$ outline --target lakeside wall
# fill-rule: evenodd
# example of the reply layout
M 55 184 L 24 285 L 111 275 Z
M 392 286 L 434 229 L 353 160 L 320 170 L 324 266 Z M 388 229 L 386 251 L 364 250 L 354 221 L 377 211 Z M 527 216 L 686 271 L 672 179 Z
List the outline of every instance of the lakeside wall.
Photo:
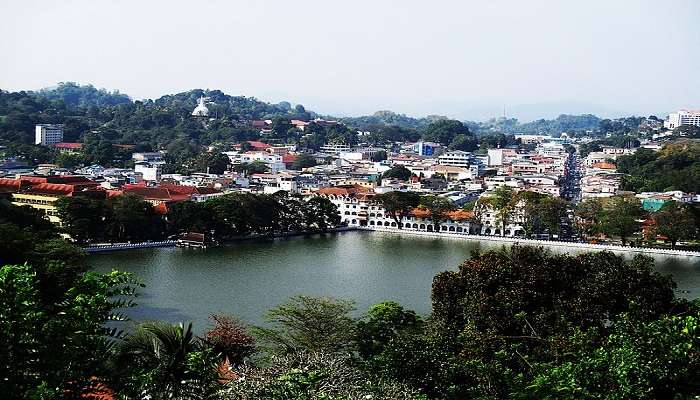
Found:
M 172 247 L 176 245 L 178 241 L 172 240 L 167 240 L 163 241 L 158 241 L 134 243 L 115 243 L 91 245 L 83 248 L 87 253 L 109 252 L 114 251 L 133 249 L 146 248 L 168 247 Z
M 173 247 L 178 244 L 178 240 L 167 240 L 163 241 L 154 241 L 134 243 L 117 243 L 97 244 L 84 247 L 85 252 L 90 253 L 111 252 L 125 250 L 147 248 Z M 319 234 L 334 233 L 358 230 L 353 227 L 343 227 L 331 228 L 322 231 L 296 232 L 289 232 L 274 234 L 255 234 L 242 236 L 230 239 L 226 243 L 240 241 L 260 239 L 269 239 Z
M 439 232 L 432 232 L 403 229 L 379 227 L 371 227 L 358 227 L 359 230 L 363 230 L 417 236 L 443 238 L 448 238 L 477 241 L 486 241 L 506 243 L 516 243 L 567 248 L 572 248 L 584 250 L 607 250 L 611 251 L 667 255 L 671 256 L 690 257 L 700 257 L 700 252 L 694 251 L 665 249 L 645 247 L 634 247 L 617 245 L 593 244 L 577 242 L 573 242 L 542 240 L 511 237 L 476 235 L 452 232 L 447 233 Z

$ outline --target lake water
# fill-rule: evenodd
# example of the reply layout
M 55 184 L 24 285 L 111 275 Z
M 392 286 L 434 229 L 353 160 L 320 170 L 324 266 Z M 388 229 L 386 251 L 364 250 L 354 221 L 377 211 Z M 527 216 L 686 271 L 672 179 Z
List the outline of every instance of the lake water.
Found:
M 387 300 L 394 300 L 422 314 L 430 313 L 430 289 L 433 275 L 445 270 L 453 270 L 476 249 L 486 250 L 500 245 L 490 243 L 440 238 L 426 238 L 374 232 L 347 232 L 341 233 L 258 241 L 242 242 L 207 250 L 172 248 L 143 249 L 91 255 L 89 261 L 96 271 L 105 272 L 115 268 L 134 273 L 145 285 L 137 299 L 138 306 L 127 312 L 133 320 L 164 319 L 172 322 L 193 321 L 198 331 L 208 326 L 208 314 L 221 312 L 234 315 L 246 323 L 262 324 L 265 311 L 297 294 L 324 295 L 356 300 L 358 311 L 364 311 L 372 304 Z M 656 269 L 662 273 L 673 275 L 680 289 L 679 296 L 694 298 L 700 296 L 700 258 L 656 256 Z

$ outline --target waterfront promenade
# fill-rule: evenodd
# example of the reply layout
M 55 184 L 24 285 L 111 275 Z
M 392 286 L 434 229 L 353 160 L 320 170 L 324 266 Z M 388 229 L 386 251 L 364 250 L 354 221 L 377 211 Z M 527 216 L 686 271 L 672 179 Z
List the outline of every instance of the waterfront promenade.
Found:
M 687 257 L 700 257 L 700 252 L 696 251 L 680 250 L 646 247 L 638 247 L 604 244 L 595 244 L 576 242 L 546 240 L 530 239 L 515 237 L 489 236 L 487 235 L 475 235 L 453 232 L 433 232 L 404 229 L 377 227 L 361 227 L 357 229 L 379 232 L 384 232 L 396 234 L 430 237 L 459 239 L 477 241 L 486 241 L 506 243 L 515 243 L 532 245 L 547 246 L 566 248 L 572 248 L 584 250 L 603 250 L 623 252 L 654 254 Z

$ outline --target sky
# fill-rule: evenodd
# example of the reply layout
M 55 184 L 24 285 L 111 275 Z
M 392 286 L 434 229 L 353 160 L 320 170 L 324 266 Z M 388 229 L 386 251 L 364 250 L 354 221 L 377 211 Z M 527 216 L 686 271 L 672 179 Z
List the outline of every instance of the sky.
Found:
M 605 116 L 664 114 L 682 108 L 700 108 L 700 1 L 688 0 L 600 0 L 572 1 L 538 0 L 426 1 L 400 0 L 306 1 L 178 0 L 60 1 L 0 0 L 0 87 L 4 90 L 34 90 L 67 80 L 122 92 L 135 99 L 152 98 L 196 88 L 221 90 L 228 94 L 251 96 L 270 102 L 288 101 L 323 114 L 351 116 L 389 110 L 415 116 L 438 114 L 460 119 L 478 120 L 504 115 L 525 120 L 555 116 L 561 113 L 594 113 Z

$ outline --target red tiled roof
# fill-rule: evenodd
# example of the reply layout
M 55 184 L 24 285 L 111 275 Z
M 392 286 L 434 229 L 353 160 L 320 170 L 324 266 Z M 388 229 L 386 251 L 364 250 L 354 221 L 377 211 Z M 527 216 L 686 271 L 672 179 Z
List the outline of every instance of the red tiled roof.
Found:
M 595 163 L 592 165 L 594 168 L 605 169 L 615 170 L 616 169 L 616 165 L 608 162 L 597 162 L 599 163 Z
M 33 186 L 26 190 L 26 193 L 32 194 L 54 195 L 59 196 L 68 196 L 72 195 L 75 190 L 74 185 L 51 183 L 41 183 Z
M 266 149 L 272 146 L 268 144 L 258 141 L 249 141 L 246 143 L 248 143 L 253 147 L 257 149 Z
M 72 150 L 82 149 L 83 145 L 82 143 L 72 142 L 59 142 L 61 143 L 57 143 L 53 146 L 56 148 L 63 149 L 74 149 Z
M 263 120 L 252 120 L 251 123 L 252 127 L 257 128 L 264 128 L 268 126 L 267 122 Z
M 293 163 L 298 157 L 299 156 L 287 153 L 282 156 L 282 162 L 286 164 Z
M 179 194 L 171 194 L 169 190 L 164 188 L 154 187 L 150 187 L 135 186 L 131 187 L 124 187 L 124 194 L 132 194 L 137 195 L 144 198 L 148 200 L 165 201 L 184 200 L 188 200 L 190 196 Z
M 0 189 L 9 190 L 17 190 L 21 189 L 22 183 L 22 181 L 18 179 L 0 178 Z
M 372 190 L 358 185 L 340 185 L 342 186 L 328 187 L 319 189 L 316 193 L 321 194 L 330 195 L 353 196 L 351 195 L 367 194 L 372 192 Z

